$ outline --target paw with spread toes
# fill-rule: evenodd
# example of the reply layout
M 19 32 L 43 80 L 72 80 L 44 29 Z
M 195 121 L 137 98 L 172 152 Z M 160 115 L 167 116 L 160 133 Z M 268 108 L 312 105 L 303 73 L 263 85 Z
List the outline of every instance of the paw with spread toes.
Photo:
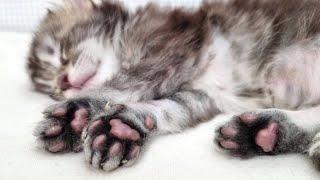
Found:
M 50 152 L 54 153 L 71 151 L 78 152 L 82 150 L 81 135 L 84 128 L 88 123 L 91 113 L 92 113 L 90 105 L 88 101 L 83 99 L 78 99 L 74 100 L 70 100 L 66 102 L 60 103 L 50 107 L 44 112 L 44 120 L 39 123 L 35 130 L 35 136 L 37 136 L 39 142 L 44 148 Z
M 93 167 L 109 171 L 116 169 L 119 167 L 132 165 L 138 158 L 141 152 L 147 137 L 152 133 L 155 128 L 155 122 L 150 116 L 136 112 L 123 105 L 114 105 L 104 114 L 99 116 L 93 121 L 89 125 L 85 130 L 83 134 L 84 148 L 86 159 Z

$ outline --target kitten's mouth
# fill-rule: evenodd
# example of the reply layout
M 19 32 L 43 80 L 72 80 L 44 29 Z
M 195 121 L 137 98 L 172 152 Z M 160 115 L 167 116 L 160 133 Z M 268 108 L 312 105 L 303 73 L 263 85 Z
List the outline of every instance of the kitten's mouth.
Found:
M 94 85 L 97 78 L 96 77 L 100 68 L 101 62 L 100 60 L 95 62 L 93 61 L 85 60 L 87 61 L 79 61 L 79 65 L 75 65 L 67 72 L 66 73 L 66 80 L 62 81 L 63 83 L 60 82 L 60 91 L 63 95 L 63 96 L 68 98 L 72 97 L 80 92 L 80 91 L 92 88 Z
M 100 61 L 97 62 L 99 63 L 90 63 L 82 65 L 82 67 L 71 70 L 69 74 L 69 82 L 71 87 L 69 88 L 78 89 L 82 89 L 87 88 L 90 86 L 90 82 L 93 80 L 97 73 L 100 66 Z
M 70 83 L 70 87 L 67 89 L 62 91 L 63 96 L 66 98 L 71 98 L 78 94 L 81 90 L 88 88 L 89 88 L 91 80 L 95 77 L 96 73 L 95 73 L 91 75 L 86 77 L 81 84 L 74 84 Z
M 70 85 L 71 83 L 71 88 L 69 89 L 77 89 L 82 90 L 80 89 L 86 88 L 90 81 L 95 77 L 96 73 L 96 72 L 92 74 L 83 78 L 82 83 L 76 82 L 77 83 L 72 83 L 71 81 Z
M 81 90 L 90 88 L 92 85 L 93 80 L 95 77 L 97 73 L 97 71 L 90 71 L 90 73 L 84 73 L 72 78 L 69 78 L 68 75 L 65 75 L 61 78 L 63 79 L 58 80 L 59 86 L 59 93 L 55 95 L 58 95 L 66 98 L 70 98 L 79 93 Z

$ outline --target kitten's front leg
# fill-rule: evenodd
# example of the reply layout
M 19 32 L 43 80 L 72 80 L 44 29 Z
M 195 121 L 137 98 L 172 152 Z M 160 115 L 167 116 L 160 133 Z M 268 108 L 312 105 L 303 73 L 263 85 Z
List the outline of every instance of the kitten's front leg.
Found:
M 124 92 L 110 88 L 103 88 L 101 89 L 91 90 L 78 95 L 78 97 L 61 102 L 47 108 L 44 112 L 44 120 L 39 122 L 36 128 L 34 133 L 38 140 L 39 144 L 47 150 L 54 153 L 61 152 L 65 152 L 72 151 L 77 152 L 82 150 L 81 134 L 84 128 L 93 118 L 100 114 L 104 112 L 104 109 L 107 102 L 111 103 L 118 102 L 122 102 L 133 99 L 135 100 L 139 98 L 138 96 L 134 96 L 132 92 L 128 91 Z
M 85 156 L 89 163 L 95 167 L 110 171 L 122 166 L 132 165 L 138 158 L 142 149 L 151 136 L 157 134 L 179 132 L 188 127 L 193 126 L 211 118 L 219 112 L 209 97 L 204 92 L 193 90 L 177 93 L 166 99 L 157 100 L 145 102 L 128 103 L 120 104 L 111 104 L 104 114 L 96 117 L 85 130 L 83 134 Z
M 41 146 L 47 150 L 54 153 L 71 151 L 78 152 L 82 150 L 81 135 L 84 127 L 86 126 L 93 116 L 99 113 L 103 110 L 104 105 L 106 101 L 99 99 L 87 97 L 85 98 L 79 98 L 71 99 L 61 103 L 56 104 L 47 108 L 44 113 L 44 120 L 39 122 L 37 127 L 35 129 L 35 133 Z

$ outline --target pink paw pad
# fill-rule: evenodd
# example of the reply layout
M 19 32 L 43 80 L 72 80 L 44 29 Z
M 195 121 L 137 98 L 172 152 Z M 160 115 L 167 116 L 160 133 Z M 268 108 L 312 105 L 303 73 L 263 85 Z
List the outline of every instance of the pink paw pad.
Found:
M 259 131 L 256 136 L 255 139 L 256 144 L 261 147 L 264 152 L 270 152 L 274 149 L 277 139 L 278 127 L 280 126 L 276 123 L 270 123 L 267 127 Z
M 147 129 L 152 130 L 153 129 L 155 124 L 153 119 L 151 117 L 147 116 L 144 122 L 144 123 L 147 128 Z
M 137 131 L 133 129 L 129 126 L 128 125 L 123 123 L 120 119 L 114 119 L 110 121 L 111 129 L 111 134 L 120 139 L 136 141 L 140 139 L 140 135 Z
M 235 128 L 231 127 L 224 127 L 220 130 L 221 134 L 223 134 L 225 136 L 232 137 L 236 136 L 238 132 Z
M 60 125 L 56 125 L 52 127 L 45 131 L 45 135 L 49 137 L 58 136 L 62 131 L 62 127 Z
M 94 140 L 92 144 L 92 148 L 95 150 L 101 150 L 104 146 L 107 140 L 107 139 L 106 135 L 100 135 L 98 136 L 94 139 Z
M 257 116 L 253 114 L 242 114 L 240 117 L 241 121 L 247 124 L 249 124 L 255 122 L 257 120 Z
M 113 157 L 116 156 L 120 155 L 123 149 L 122 144 L 118 142 L 114 143 L 110 148 L 109 152 L 109 156 Z
M 225 148 L 228 149 L 237 149 L 238 148 L 238 144 L 230 140 L 224 140 L 220 142 L 220 145 Z
M 65 115 L 67 112 L 68 111 L 64 108 L 60 107 L 56 109 L 52 112 L 52 116 L 56 117 L 60 117 Z
M 71 126 L 74 131 L 78 134 L 80 134 L 85 126 L 87 125 L 87 121 L 88 115 L 89 115 L 87 110 L 83 108 L 81 108 L 75 112 L 75 116 L 71 123 Z
M 66 143 L 63 142 L 59 142 L 55 144 L 48 148 L 48 152 L 49 151 L 53 153 L 61 152 L 61 151 L 65 150 L 66 146 Z

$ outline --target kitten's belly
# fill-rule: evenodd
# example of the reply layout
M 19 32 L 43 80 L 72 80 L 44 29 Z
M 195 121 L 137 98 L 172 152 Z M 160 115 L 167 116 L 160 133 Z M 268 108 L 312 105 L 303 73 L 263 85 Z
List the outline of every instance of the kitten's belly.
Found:
M 192 84 L 194 89 L 200 89 L 206 92 L 213 100 L 219 109 L 221 111 L 225 113 L 238 113 L 259 108 L 262 108 L 262 100 L 258 98 L 254 98 L 242 97 L 236 95 L 233 88 L 235 84 L 227 70 L 223 70 L 223 67 L 217 65 L 213 63 L 210 63 L 206 71 L 196 80 Z
M 203 56 L 207 62 L 206 68 L 203 72 L 192 84 L 195 89 L 200 89 L 206 92 L 214 101 L 218 107 L 222 112 L 231 113 L 242 112 L 248 110 L 259 108 L 261 107 L 261 99 L 257 98 L 240 97 L 236 95 L 237 87 L 239 87 L 239 83 L 249 84 L 250 80 L 249 78 L 250 70 L 249 66 L 245 64 L 241 64 L 241 71 L 240 75 L 243 74 L 242 81 L 236 80 L 232 77 L 236 67 L 239 73 L 239 65 L 234 62 L 236 62 L 233 57 L 230 43 L 222 36 L 218 33 L 214 33 L 211 45 L 208 47 L 206 52 Z

